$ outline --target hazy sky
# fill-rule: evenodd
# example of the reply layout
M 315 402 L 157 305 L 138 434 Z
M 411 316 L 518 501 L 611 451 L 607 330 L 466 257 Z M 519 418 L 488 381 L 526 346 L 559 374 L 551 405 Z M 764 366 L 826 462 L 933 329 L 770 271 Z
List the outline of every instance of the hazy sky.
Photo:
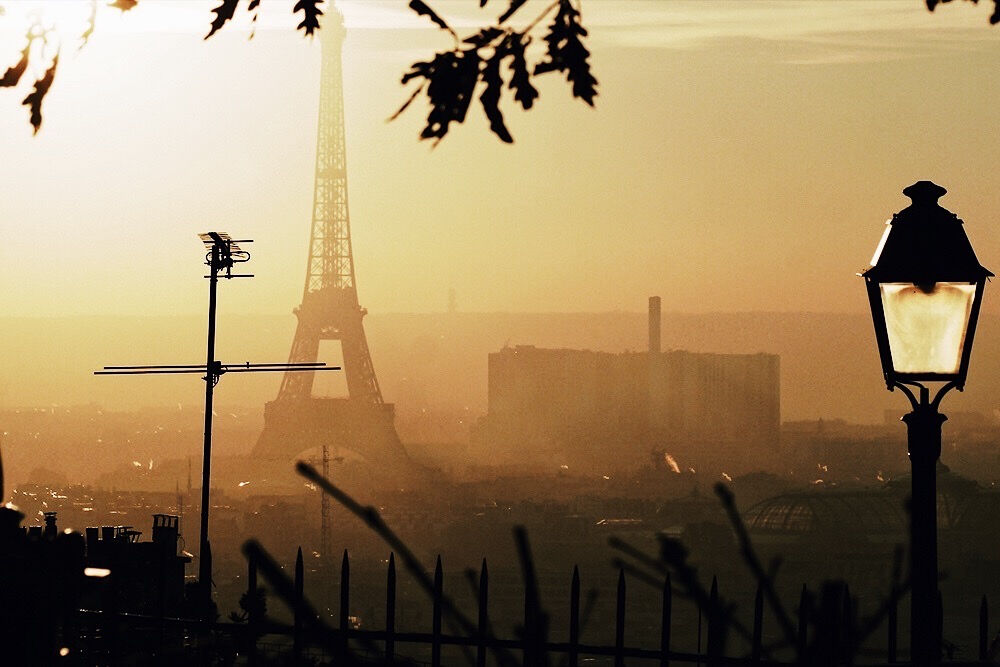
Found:
M 342 1 L 349 31 L 344 56 L 351 216 L 361 302 L 372 311 L 441 311 L 453 286 L 461 311 L 578 311 L 641 310 L 649 294 L 661 294 L 665 311 L 795 310 L 860 312 L 867 307 L 856 271 L 865 268 L 887 217 L 907 204 L 899 190 L 918 179 L 931 179 L 951 190 L 942 203 L 963 218 L 983 264 L 1000 268 L 997 117 L 1000 29 L 988 26 L 989 4 L 952 3 L 929 14 L 921 0 L 817 0 L 770 2 L 711 0 L 583 0 L 600 95 L 594 110 L 573 99 L 556 73 L 543 77 L 538 107 L 527 113 L 505 108 L 515 145 L 497 142 L 478 107 L 435 149 L 417 140 L 427 107 L 419 101 L 396 123 L 385 120 L 407 96 L 398 78 L 411 62 L 451 43 L 408 10 L 405 0 Z M 198 232 L 214 229 L 256 239 L 252 269 L 258 279 L 223 285 L 222 307 L 231 312 L 287 313 L 301 299 L 312 198 L 320 46 L 296 34 L 288 2 L 264 0 L 260 28 L 251 42 L 243 20 L 203 42 L 215 0 L 144 0 L 126 15 L 102 8 L 89 45 L 65 44 L 56 82 L 45 101 L 43 129 L 32 138 L 21 87 L 0 93 L 0 314 L 11 315 L 202 313 L 206 305 Z M 68 22 L 70 0 L 31 3 L 5 0 L 0 23 L 0 68 L 16 61 L 20 47 L 18 15 L 35 8 Z M 476 24 L 475 0 L 433 0 L 458 26 Z M 1000 313 L 1000 297 L 986 297 L 986 310 Z

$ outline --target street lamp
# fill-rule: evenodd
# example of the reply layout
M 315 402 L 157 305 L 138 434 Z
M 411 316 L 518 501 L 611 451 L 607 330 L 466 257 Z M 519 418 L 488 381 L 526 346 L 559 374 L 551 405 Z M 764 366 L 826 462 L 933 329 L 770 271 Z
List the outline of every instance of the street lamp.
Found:
M 913 202 L 889 220 L 867 271 L 860 274 L 865 280 L 885 382 L 890 391 L 898 388 L 908 397 L 913 410 L 902 418 L 908 428 L 908 451 L 911 462 L 910 562 L 911 568 L 911 653 L 914 664 L 934 664 L 940 656 L 937 577 L 936 466 L 941 447 L 941 425 L 947 418 L 937 411 L 942 398 L 951 388 L 964 389 L 972 345 L 986 281 L 993 274 L 979 263 L 959 218 L 936 202 L 947 190 L 929 181 L 920 181 L 902 190 Z M 925 382 L 943 382 L 933 399 Z

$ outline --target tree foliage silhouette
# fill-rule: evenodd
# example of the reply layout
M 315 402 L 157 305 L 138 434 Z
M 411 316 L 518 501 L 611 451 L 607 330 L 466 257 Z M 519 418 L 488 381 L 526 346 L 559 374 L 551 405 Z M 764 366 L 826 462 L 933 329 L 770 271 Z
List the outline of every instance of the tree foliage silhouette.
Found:
M 590 71 L 589 53 L 581 40 L 588 35 L 581 21 L 579 0 L 556 0 L 547 4 L 525 28 L 516 31 L 505 23 L 530 3 L 525 0 L 507 0 L 507 6 L 496 22 L 463 39 L 432 9 L 422 0 L 411 0 L 409 7 L 451 35 L 455 42 L 453 49 L 437 53 L 430 61 L 417 61 L 402 78 L 402 83 L 418 82 L 418 86 L 392 118 L 396 118 L 422 93 L 426 93 L 431 109 L 420 139 L 432 139 L 437 143 L 446 135 L 452 122 L 463 123 L 477 88 L 482 88 L 479 100 L 493 132 L 505 143 L 514 142 L 499 107 L 504 87 L 503 69 L 509 72 L 508 89 L 514 92 L 514 100 L 526 110 L 531 108 L 539 94 L 531 81 L 531 77 L 550 72 L 563 72 L 572 86 L 573 95 L 593 107 L 597 83 Z M 544 59 L 529 69 L 525 51 L 532 38 L 530 32 L 550 16 L 554 17 L 544 38 L 547 47 Z M 481 8 L 490 0 L 479 0 Z
M 588 34 L 582 23 L 581 0 L 467 0 L 478 3 L 480 9 L 502 8 L 500 14 L 471 35 L 461 38 L 445 19 L 425 0 L 409 0 L 410 9 L 431 21 L 455 40 L 453 48 L 435 54 L 430 60 L 414 62 L 402 78 L 402 84 L 417 83 L 416 87 L 391 119 L 395 119 L 422 94 L 426 94 L 430 107 L 426 125 L 420 134 L 420 139 L 431 139 L 436 145 L 448 132 L 451 124 L 464 122 L 476 91 L 480 89 L 479 100 L 492 132 L 505 143 L 514 142 L 500 109 L 505 83 L 515 102 L 525 110 L 531 109 L 539 95 L 532 78 L 552 71 L 564 74 L 574 97 L 593 107 L 598 83 L 590 71 L 589 52 L 582 41 Z M 36 135 L 42 124 L 42 103 L 55 78 L 59 57 L 59 46 L 50 43 L 50 32 L 36 20 L 28 29 L 20 56 L 0 78 L 0 88 L 15 88 L 32 62 L 45 69 L 21 104 L 29 108 L 29 120 Z M 206 40 L 228 25 L 242 7 L 250 16 L 253 36 L 262 0 L 216 0 Z M 300 19 L 296 29 L 311 37 L 321 28 L 326 0 L 297 0 L 291 10 Z M 140 0 L 89 0 L 91 13 L 79 35 L 80 47 L 85 46 L 93 32 L 99 2 L 125 13 L 137 7 Z M 543 38 L 546 47 L 544 59 L 529 67 L 525 50 L 532 40 L 531 34 L 544 20 L 548 28 Z M 541 13 L 519 30 L 509 26 L 510 19 L 524 14 L 523 9 L 529 6 L 542 7 Z M 989 19 L 991 25 L 1000 22 L 1000 0 L 992 0 L 995 8 Z M 954 0 L 922 0 L 929 11 Z M 977 5 L 979 0 L 965 0 Z

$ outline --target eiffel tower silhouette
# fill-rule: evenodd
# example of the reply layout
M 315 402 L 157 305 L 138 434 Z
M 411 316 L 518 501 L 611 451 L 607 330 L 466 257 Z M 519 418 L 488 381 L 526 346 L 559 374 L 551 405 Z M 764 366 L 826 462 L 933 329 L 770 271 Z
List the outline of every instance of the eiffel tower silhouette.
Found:
M 384 403 L 371 358 L 362 322 L 367 311 L 359 305 L 350 230 L 347 179 L 341 54 L 345 32 L 342 14 L 333 6 L 319 32 L 322 52 L 319 114 L 313 212 L 304 293 L 301 305 L 295 309 L 298 323 L 289 358 L 292 362 L 317 361 L 321 340 L 340 341 L 349 398 L 325 398 L 312 396 L 315 373 L 285 373 L 276 399 L 265 404 L 265 426 L 252 453 L 255 458 L 290 460 L 307 449 L 323 446 L 352 451 L 384 468 L 409 462 L 395 429 L 393 404 Z

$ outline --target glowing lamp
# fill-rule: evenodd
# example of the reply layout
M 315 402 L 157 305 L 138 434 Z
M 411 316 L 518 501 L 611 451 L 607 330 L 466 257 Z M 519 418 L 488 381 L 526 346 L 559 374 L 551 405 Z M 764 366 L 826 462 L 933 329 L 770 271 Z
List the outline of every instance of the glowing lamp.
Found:
M 994 274 L 980 264 L 965 232 L 962 220 L 936 202 L 947 190 L 929 181 L 920 181 L 902 190 L 913 202 L 890 219 L 871 261 L 871 267 L 861 274 L 865 281 L 885 380 L 888 388 L 930 380 L 950 382 L 961 391 L 965 383 L 975 330 L 986 281 Z

